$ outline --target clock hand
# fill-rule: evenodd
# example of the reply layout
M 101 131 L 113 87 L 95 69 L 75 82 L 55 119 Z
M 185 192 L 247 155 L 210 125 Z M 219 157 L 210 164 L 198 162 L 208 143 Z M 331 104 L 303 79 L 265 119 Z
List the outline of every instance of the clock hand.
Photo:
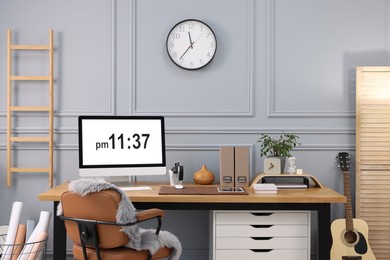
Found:
M 190 48 L 192 48 L 192 43 L 181 56 L 179 59 L 183 59 L 181 58 L 187 53 Z
M 193 42 L 191 42 L 191 39 L 190 32 L 188 32 L 190 41 L 190 45 L 186 50 L 181 56 L 180 59 L 182 59 L 182 58 L 187 52 L 191 47 L 191 49 L 193 48 L 193 44 L 200 39 L 203 35 L 203 33 Z
M 274 167 L 273 163 L 270 163 L 268 170 L 269 169 L 270 169 Z
M 192 41 L 192 45 L 201 38 L 204 34 L 203 32 L 193 43 Z
M 188 32 L 190 44 L 191 49 L 193 49 L 193 42 L 191 40 L 191 35 L 189 31 Z
M 189 37 L 190 45 L 186 50 L 181 56 L 179 59 L 183 59 L 181 58 L 187 53 L 190 48 L 193 49 L 193 43 L 195 43 L 191 41 L 191 36 L 189 30 L 188 33 Z M 199 36 L 198 39 L 200 38 Z

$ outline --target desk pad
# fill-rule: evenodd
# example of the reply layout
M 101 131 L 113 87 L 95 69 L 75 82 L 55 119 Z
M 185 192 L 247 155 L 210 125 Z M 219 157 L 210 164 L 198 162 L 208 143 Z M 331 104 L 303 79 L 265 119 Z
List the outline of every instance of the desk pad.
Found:
M 248 195 L 248 193 L 244 187 L 244 192 L 218 192 L 217 187 L 199 186 L 186 186 L 185 185 L 183 189 L 177 189 L 173 186 L 161 186 L 159 193 L 159 195 Z

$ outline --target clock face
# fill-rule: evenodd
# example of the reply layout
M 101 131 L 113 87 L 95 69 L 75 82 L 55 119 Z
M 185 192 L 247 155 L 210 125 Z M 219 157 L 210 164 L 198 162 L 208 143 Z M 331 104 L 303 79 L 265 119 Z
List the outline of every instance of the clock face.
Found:
M 282 172 L 281 169 L 281 163 L 280 158 L 274 157 L 264 158 L 264 173 L 269 174 L 279 174 Z
M 203 22 L 193 19 L 189 19 L 180 22 L 172 28 L 167 37 L 166 46 L 169 57 L 175 64 L 184 69 L 193 70 L 199 69 L 207 65 L 213 58 L 216 52 L 217 47 L 217 43 L 215 35 L 211 28 Z

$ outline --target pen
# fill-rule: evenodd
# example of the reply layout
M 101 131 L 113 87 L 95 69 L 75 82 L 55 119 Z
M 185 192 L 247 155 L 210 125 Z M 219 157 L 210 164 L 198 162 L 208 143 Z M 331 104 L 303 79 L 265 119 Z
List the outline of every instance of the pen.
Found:
M 184 176 L 184 166 L 179 166 L 178 179 L 180 181 L 182 181 Z

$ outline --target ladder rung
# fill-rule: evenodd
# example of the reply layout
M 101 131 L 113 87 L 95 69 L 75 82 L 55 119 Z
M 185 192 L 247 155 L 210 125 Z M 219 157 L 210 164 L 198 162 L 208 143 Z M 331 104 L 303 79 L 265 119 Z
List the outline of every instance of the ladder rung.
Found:
M 12 45 L 9 47 L 13 50 L 50 50 L 50 46 L 44 45 Z
M 10 80 L 14 80 L 14 81 L 18 80 L 21 81 L 25 80 L 38 81 L 46 81 L 50 80 L 50 77 L 48 76 L 10 76 Z
M 10 168 L 10 171 L 13 172 L 49 172 L 49 169 L 47 168 L 22 168 L 19 167 L 15 168 Z
M 50 138 L 48 137 L 11 137 L 10 140 L 14 142 L 49 142 L 50 140 Z
M 44 106 L 13 106 L 9 108 L 11 109 L 9 110 L 14 111 L 27 111 L 25 112 L 32 111 L 50 111 L 50 107 Z

